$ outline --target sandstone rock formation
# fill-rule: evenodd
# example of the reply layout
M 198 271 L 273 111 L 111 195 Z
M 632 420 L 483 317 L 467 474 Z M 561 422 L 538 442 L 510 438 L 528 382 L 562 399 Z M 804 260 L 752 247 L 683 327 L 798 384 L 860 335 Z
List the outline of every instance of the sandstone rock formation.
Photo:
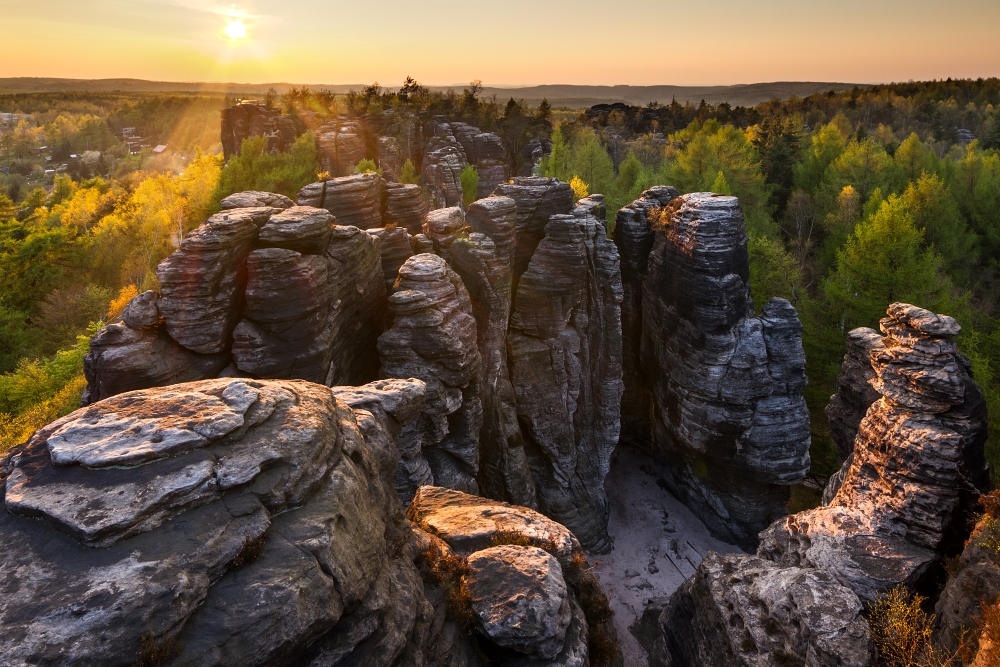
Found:
M 654 237 L 642 281 L 640 356 L 636 374 L 626 375 L 630 396 L 635 444 L 671 467 L 666 480 L 671 490 L 700 517 L 715 536 L 750 550 L 757 545 L 757 533 L 784 514 L 790 486 L 803 478 L 809 467 L 809 415 L 801 392 L 806 383 L 800 325 L 795 309 L 784 299 L 772 299 L 755 318 L 748 288 L 749 266 L 743 217 L 737 198 L 700 193 L 669 199 L 664 218 L 653 226 Z M 629 257 L 629 279 L 634 287 L 644 244 L 641 216 L 673 194 L 663 190 L 651 192 L 633 206 L 638 223 L 629 212 L 621 217 L 634 231 L 623 230 L 617 239 Z M 650 410 L 642 402 L 652 396 L 652 424 L 640 424 Z M 635 317 L 635 295 L 631 293 L 630 316 Z M 634 318 L 628 332 L 634 343 Z
M 516 245 L 514 267 L 515 283 L 527 268 L 530 259 L 544 235 L 544 230 L 551 216 L 557 214 L 569 214 L 573 206 L 573 193 L 568 184 L 557 179 L 544 177 L 515 177 L 512 183 L 503 183 L 494 190 L 495 195 L 513 198 L 517 207 Z
M 829 421 L 830 433 L 836 445 L 841 464 L 848 459 L 852 453 L 859 426 L 869 408 L 879 397 L 879 393 L 871 386 L 876 377 L 870 358 L 870 350 L 883 344 L 880 335 L 875 331 L 869 328 L 858 328 L 848 333 L 847 342 L 847 351 L 837 381 L 838 390 L 824 411 Z
M 620 430 L 619 414 L 622 386 L 620 305 L 622 297 L 618 254 L 601 223 L 585 209 L 577 209 L 573 215 L 552 215 L 518 287 L 508 335 L 510 373 L 530 466 L 538 494 L 539 507 L 548 515 L 570 527 L 588 549 L 601 552 L 611 549 L 606 530 L 608 512 L 604 481 Z
M 87 404 L 122 392 L 225 375 L 249 375 L 265 378 L 299 378 L 327 384 L 360 383 L 376 378 L 379 367 L 375 341 L 384 328 L 387 306 L 378 241 L 354 227 L 337 226 L 327 210 L 298 206 L 282 208 L 258 207 L 224 209 L 188 235 L 178 250 L 157 267 L 161 290 L 138 295 L 126 308 L 121 322 L 109 324 L 92 339 L 91 350 L 84 360 L 89 387 L 83 399 Z M 240 193 L 229 198 L 230 203 L 264 203 L 291 204 L 267 193 Z
M 259 136 L 267 138 L 268 151 L 287 151 L 298 135 L 294 122 L 289 118 L 282 115 L 280 111 L 256 104 L 242 103 L 233 107 L 222 110 L 221 139 L 225 160 L 240 153 L 243 141 L 248 138 Z
M 622 309 L 623 361 L 623 373 L 626 378 L 621 410 L 621 440 L 648 451 L 652 449 L 653 400 L 648 383 L 634 381 L 642 375 L 642 367 L 639 357 L 642 334 L 642 305 L 643 283 L 647 268 L 647 262 L 655 237 L 653 229 L 660 219 L 665 207 L 679 194 L 675 188 L 668 186 L 658 186 L 644 191 L 640 197 L 617 212 L 613 238 L 620 256 L 623 291 Z
M 423 487 L 409 513 L 416 525 L 412 529 L 393 490 L 400 437 L 424 412 L 427 392 L 419 380 L 386 380 L 359 387 L 327 387 L 305 382 L 226 378 L 122 394 L 80 410 L 49 425 L 0 459 L 0 639 L 5 665 L 129 665 L 153 661 L 176 666 L 322 666 L 363 664 L 378 667 L 423 665 L 486 666 L 480 657 L 489 652 L 491 665 L 604 666 L 587 658 L 593 632 L 613 632 L 607 623 L 590 624 L 580 601 L 607 602 L 596 581 L 586 579 L 586 561 L 570 531 L 530 510 L 434 487 Z M 459 571 L 476 625 L 463 626 L 435 563 L 443 555 L 464 566 Z M 497 535 L 536 543 L 476 547 L 478 538 L 495 543 Z
M 458 207 L 451 207 L 433 210 L 426 215 L 423 230 L 424 235 L 433 243 L 434 253 L 448 261 L 450 260 L 450 250 L 451 246 L 459 236 L 463 234 L 466 226 L 465 216 L 462 209 Z
M 382 226 L 385 207 L 385 183 L 379 174 L 372 172 L 356 174 L 310 184 L 302 188 L 297 197 L 298 205 L 326 209 L 336 217 L 338 224 L 366 229 Z
M 397 278 L 399 269 L 408 258 L 414 255 L 413 238 L 404 227 L 387 227 L 385 228 L 375 228 L 367 230 L 368 234 L 380 240 L 380 250 L 382 269 L 386 285 L 386 293 L 390 294 Z
M 378 138 L 378 154 L 377 164 L 382 171 L 385 178 L 389 180 L 394 181 L 398 179 L 405 161 L 401 147 L 395 137 L 389 137 L 383 136 Z
M 267 207 L 283 209 L 290 208 L 295 205 L 293 201 L 283 195 L 268 192 L 256 191 L 244 191 L 227 196 L 220 201 L 220 208 L 224 210 L 239 208 L 260 207 Z
M 433 424 L 422 446 L 422 453 L 429 463 L 437 485 L 479 493 L 475 478 L 479 467 L 479 434 L 482 423 L 481 378 L 481 360 L 477 344 L 476 326 L 468 293 L 461 280 L 442 258 L 431 254 L 419 254 L 409 258 L 399 269 L 399 277 L 389 303 L 393 318 L 392 326 L 377 339 L 383 377 L 418 378 L 427 384 L 427 412 Z
M 321 168 L 336 177 L 348 176 L 353 173 L 354 169 L 365 157 L 364 127 L 358 122 L 345 119 L 341 119 L 324 125 L 316 131 L 316 141 Z
M 916 585 L 935 562 L 964 540 L 966 516 L 975 509 L 976 498 L 990 486 L 983 448 L 986 436 L 985 405 L 981 390 L 971 379 L 968 360 L 957 352 L 953 338 L 961 329 L 952 317 L 934 314 L 908 304 L 892 304 L 880 325 L 887 337 L 869 344 L 869 354 L 876 376 L 874 387 L 881 395 L 863 418 L 842 483 L 829 505 L 793 515 L 775 523 L 761 535 L 760 554 L 784 564 L 823 568 L 866 600 L 872 600 L 879 591 L 899 584 Z
M 503 140 L 496 134 L 482 131 L 478 128 L 461 122 L 449 121 L 445 116 L 436 116 L 424 125 L 424 134 L 432 138 L 425 148 L 425 163 L 428 158 L 436 165 L 450 165 L 441 171 L 436 166 L 430 171 L 424 171 L 425 178 L 443 191 L 448 206 L 456 205 L 459 200 L 450 200 L 454 167 L 450 161 L 461 159 L 458 174 L 466 163 L 473 165 L 479 174 L 477 198 L 485 198 L 499 185 L 510 177 Z M 441 160 L 446 154 L 454 157 Z M 462 195 L 459 181 L 458 196 Z
M 530 507 L 537 506 L 534 485 L 526 458 L 523 439 L 515 408 L 515 397 L 508 370 L 507 337 L 512 301 L 512 271 L 516 214 L 516 204 L 511 198 L 493 196 L 471 203 L 465 218 L 471 233 L 452 243 L 449 249 L 452 265 L 468 289 L 477 326 L 478 345 L 483 365 L 483 388 L 482 397 L 484 417 L 480 440 L 481 459 L 479 477 L 480 490 L 487 496 Z
M 424 219 L 427 214 L 429 207 L 423 191 L 419 185 L 413 184 L 387 183 L 386 188 L 386 207 L 384 222 L 386 226 L 394 225 L 405 229 L 412 234 L 421 233 Z
M 761 558 L 740 554 L 721 555 L 708 553 L 693 576 L 669 599 L 653 599 L 646 608 L 634 631 L 650 654 L 650 667 L 748 667 L 760 665 L 805 665 L 809 667 L 866 667 L 871 664 L 872 644 L 868 625 L 862 616 L 862 605 L 854 593 L 824 571 L 795 567 L 782 567 Z
M 428 187 L 435 204 L 433 208 L 456 206 L 462 202 L 463 193 L 461 185 L 460 175 L 468 160 L 461 145 L 453 135 L 444 133 L 432 137 L 425 148 L 421 170 L 421 174 Z

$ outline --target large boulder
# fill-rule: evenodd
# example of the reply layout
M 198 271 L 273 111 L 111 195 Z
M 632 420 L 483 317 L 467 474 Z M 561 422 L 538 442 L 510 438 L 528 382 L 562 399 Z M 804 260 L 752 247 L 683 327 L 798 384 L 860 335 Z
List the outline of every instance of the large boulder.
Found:
M 380 175 L 374 171 L 361 174 L 353 174 L 307 185 L 300 190 L 297 199 L 297 205 L 325 209 L 335 216 L 338 224 L 366 229 L 382 226 L 385 207 L 385 183 Z
M 871 664 L 872 643 L 868 626 L 862 615 L 862 604 L 854 593 L 823 571 L 796 567 L 782 567 L 761 558 L 740 554 L 721 555 L 711 552 L 703 559 L 696 572 L 668 599 L 652 599 L 633 630 L 650 655 L 650 667 L 744 667 L 796 665 L 811 667 L 866 667 Z
M 419 185 L 413 184 L 387 183 L 386 188 L 386 209 L 384 220 L 386 226 L 394 225 L 405 229 L 412 234 L 421 233 L 424 218 L 429 210 L 429 206 L 422 189 Z
M 573 214 L 552 216 L 523 276 L 517 291 L 507 339 L 511 380 L 515 395 L 516 409 L 527 446 L 529 466 L 535 479 L 539 506 L 546 514 L 571 528 L 587 548 L 601 553 L 611 548 L 607 534 L 608 504 L 604 481 L 619 434 L 619 414 L 622 391 L 622 348 L 620 310 L 622 296 L 618 254 L 601 221 L 582 208 Z
M 784 514 L 791 486 L 801 480 L 809 469 L 809 415 L 802 393 L 805 383 L 802 329 L 795 309 L 786 300 L 776 298 L 765 304 L 759 317 L 755 317 L 749 290 L 748 240 L 738 199 L 698 192 L 671 199 L 653 226 L 654 239 L 642 281 L 642 329 L 638 371 L 625 377 L 633 399 L 652 396 L 652 424 L 634 427 L 633 432 L 649 431 L 634 443 L 668 466 L 665 480 L 671 491 L 697 514 L 715 536 L 748 549 L 756 548 L 758 533 Z M 630 264 L 641 266 L 634 247 L 630 246 Z M 632 419 L 646 419 L 647 410 L 633 412 Z

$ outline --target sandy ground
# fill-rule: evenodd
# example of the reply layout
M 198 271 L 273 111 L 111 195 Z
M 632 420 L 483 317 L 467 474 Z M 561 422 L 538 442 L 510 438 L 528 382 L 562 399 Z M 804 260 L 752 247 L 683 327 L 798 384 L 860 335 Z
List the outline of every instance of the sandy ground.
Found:
M 615 453 L 606 483 L 610 502 L 609 532 L 614 542 L 614 550 L 609 554 L 590 557 L 592 562 L 597 561 L 594 569 L 609 597 L 619 642 L 623 650 L 626 667 L 643 667 L 648 665 L 648 656 L 628 629 L 643 612 L 645 600 L 671 594 L 695 569 L 706 552 L 739 552 L 738 548 L 713 538 L 701 522 L 669 492 L 657 485 L 658 465 L 635 450 L 621 446 Z

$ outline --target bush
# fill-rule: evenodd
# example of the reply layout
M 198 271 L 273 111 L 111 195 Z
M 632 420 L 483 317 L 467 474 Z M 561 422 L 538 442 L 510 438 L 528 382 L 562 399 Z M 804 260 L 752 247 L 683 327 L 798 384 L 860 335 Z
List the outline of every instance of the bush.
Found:
M 399 176 L 399 182 L 405 184 L 415 184 L 419 182 L 419 177 L 411 160 L 407 159 L 404 163 Z
M 474 166 L 467 164 L 463 169 L 460 175 L 461 184 L 463 192 L 463 198 L 466 206 L 476 201 L 478 194 L 479 176 L 478 172 Z
M 355 168 L 354 172 L 359 174 L 370 173 L 378 173 L 380 176 L 383 172 L 383 170 L 377 166 L 373 160 L 366 158 L 361 160 Z

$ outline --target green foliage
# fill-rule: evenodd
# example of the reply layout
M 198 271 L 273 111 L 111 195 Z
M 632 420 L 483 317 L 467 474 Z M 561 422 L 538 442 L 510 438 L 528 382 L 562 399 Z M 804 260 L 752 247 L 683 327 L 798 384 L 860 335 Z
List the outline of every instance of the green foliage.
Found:
M 233 193 L 250 190 L 259 190 L 279 193 L 294 198 L 302 187 L 314 181 L 320 167 L 318 161 L 314 138 L 310 132 L 298 137 L 287 153 L 273 153 L 268 151 L 266 137 L 251 137 L 244 140 L 239 155 L 232 157 L 223 169 L 213 198 L 217 201 Z
M 951 304 L 949 298 L 950 281 L 941 272 L 941 258 L 936 252 L 923 248 L 923 233 L 915 226 L 913 217 L 902 200 L 893 194 L 882 204 L 874 216 L 858 225 L 842 249 L 838 251 L 836 268 L 823 285 L 823 291 L 833 313 L 839 316 L 845 331 L 861 326 L 876 327 L 889 304 L 899 301 L 910 303 L 938 312 L 945 312 Z
M 89 336 L 80 336 L 73 347 L 59 351 L 49 359 L 22 360 L 15 371 L 0 376 L 0 413 L 19 414 L 55 395 L 75 378 L 81 375 L 83 370 L 83 357 L 89 348 Z
M 419 177 L 411 160 L 407 159 L 404 163 L 399 176 L 399 182 L 405 184 L 415 184 L 419 182 Z
M 569 158 L 567 171 L 574 176 L 578 176 L 588 187 L 590 193 L 604 193 L 609 192 L 613 184 L 615 175 L 613 162 L 596 135 L 592 130 L 584 130 L 575 138 Z
M 479 175 L 478 171 L 472 164 L 466 164 L 459 176 L 463 193 L 464 204 L 468 205 L 476 201 L 478 195 Z
M 925 171 L 914 181 L 910 181 L 901 198 L 903 204 L 912 216 L 915 226 L 924 233 L 924 241 L 942 256 L 946 272 L 962 285 L 968 282 L 970 268 L 978 261 L 978 250 L 975 236 L 969 232 L 955 200 L 950 191 L 940 177 Z
M 561 126 L 557 126 L 551 136 L 552 145 L 551 152 L 542 158 L 539 167 L 539 173 L 544 176 L 554 177 L 567 182 L 573 177 L 569 170 L 570 147 L 566 140 Z
M 786 299 L 796 306 L 804 295 L 804 288 L 800 268 L 796 260 L 778 240 L 752 233 L 749 236 L 748 250 L 750 262 L 750 276 L 751 294 L 758 312 L 769 299 L 777 297 Z
M 370 173 L 375 173 L 382 174 L 383 170 L 376 165 L 374 161 L 368 158 L 366 158 L 361 160 L 355 168 L 354 172 L 359 174 Z

